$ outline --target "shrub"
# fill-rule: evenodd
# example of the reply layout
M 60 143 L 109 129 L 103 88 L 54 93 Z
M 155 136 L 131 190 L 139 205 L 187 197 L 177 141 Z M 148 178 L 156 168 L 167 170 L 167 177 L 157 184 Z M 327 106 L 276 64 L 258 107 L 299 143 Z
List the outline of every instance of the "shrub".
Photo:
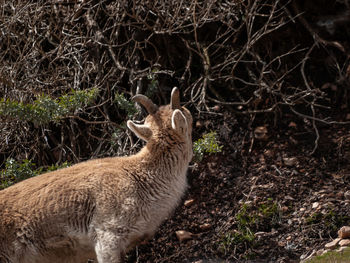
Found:
M 83 90 L 73 91 L 69 94 L 65 94 L 57 99 L 54 99 L 46 95 L 39 95 L 36 100 L 31 103 L 25 103 L 7 99 L 0 99 L 0 115 L 6 118 L 17 119 L 23 121 L 28 121 L 40 125 L 48 123 L 52 121 L 58 123 L 60 119 L 90 103 L 97 97 L 98 89 L 92 89 L 88 90 Z
M 200 161 L 203 159 L 205 153 L 212 154 L 221 152 L 223 146 L 220 146 L 217 137 L 217 133 L 214 131 L 211 132 L 203 135 L 203 137 L 194 142 L 193 149 L 195 155 L 194 159 Z
M 42 173 L 47 172 L 53 171 L 62 168 L 67 167 L 70 165 L 66 162 L 59 165 L 52 165 L 46 168 L 41 167 L 36 169 L 34 163 L 30 160 L 25 159 L 21 162 L 15 160 L 11 158 L 6 160 L 5 164 L 5 168 L 0 172 L 0 190 L 5 188 L 13 184 L 29 178 L 38 175 Z
M 128 118 L 132 118 L 133 116 L 137 111 L 137 110 L 134 104 L 129 99 L 125 98 L 124 93 L 120 93 L 116 92 L 114 101 L 119 109 L 124 110 L 127 114 Z

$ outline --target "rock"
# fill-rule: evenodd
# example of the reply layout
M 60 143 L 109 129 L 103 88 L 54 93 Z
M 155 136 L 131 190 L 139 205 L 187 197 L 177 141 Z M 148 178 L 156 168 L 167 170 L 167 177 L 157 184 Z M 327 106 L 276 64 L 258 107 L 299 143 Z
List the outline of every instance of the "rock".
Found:
M 268 132 L 266 127 L 264 126 L 258 126 L 260 127 L 256 127 L 254 131 L 254 137 L 258 140 L 266 141 L 268 138 Z
M 340 246 L 342 247 L 346 246 L 350 246 L 350 239 L 342 239 L 339 243 Z
M 187 207 L 191 206 L 194 202 L 194 199 L 188 199 L 190 200 L 186 200 L 184 203 L 184 206 Z
M 350 226 L 343 226 L 338 232 L 338 237 L 344 239 L 350 237 Z
M 341 239 L 342 238 L 337 237 L 339 238 L 337 238 L 330 242 L 325 245 L 325 248 L 328 249 L 332 249 L 336 248 L 338 244 Z
M 289 127 L 296 128 L 297 126 L 297 124 L 295 122 L 291 121 L 288 126 Z
M 205 231 L 209 230 L 212 226 L 212 225 L 208 223 L 205 223 L 199 226 L 200 230 Z
M 215 105 L 213 108 L 214 111 L 219 112 L 221 108 L 219 105 Z
M 282 212 L 286 212 L 290 209 L 286 206 L 282 206 L 281 209 Z
M 176 231 L 176 235 L 179 241 L 181 242 L 192 239 L 193 234 L 190 232 L 182 230 L 178 230 L 180 231 Z
M 195 124 L 196 127 L 199 128 L 203 127 L 203 122 L 202 122 L 198 120 Z
M 316 254 L 318 256 L 322 255 L 325 250 L 323 249 L 321 249 L 317 251 Z
M 286 166 L 294 166 L 297 162 L 297 158 L 295 157 L 292 157 L 288 158 L 283 158 L 283 161 Z
M 349 190 L 345 192 L 344 195 L 345 199 L 346 199 L 350 200 L 350 190 Z
M 315 202 L 312 204 L 312 208 L 315 209 L 319 207 L 319 202 Z

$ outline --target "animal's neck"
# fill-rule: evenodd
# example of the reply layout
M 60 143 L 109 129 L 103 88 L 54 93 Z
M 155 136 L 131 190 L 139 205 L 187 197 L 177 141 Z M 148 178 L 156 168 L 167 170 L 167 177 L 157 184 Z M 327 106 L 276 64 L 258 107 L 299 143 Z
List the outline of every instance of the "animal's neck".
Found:
M 159 141 L 155 142 L 150 140 L 141 150 L 137 155 L 141 159 L 145 166 L 149 165 L 153 167 L 168 167 L 172 169 L 177 169 L 183 166 L 187 166 L 189 162 L 188 152 L 186 149 L 186 145 L 184 142 L 166 141 Z

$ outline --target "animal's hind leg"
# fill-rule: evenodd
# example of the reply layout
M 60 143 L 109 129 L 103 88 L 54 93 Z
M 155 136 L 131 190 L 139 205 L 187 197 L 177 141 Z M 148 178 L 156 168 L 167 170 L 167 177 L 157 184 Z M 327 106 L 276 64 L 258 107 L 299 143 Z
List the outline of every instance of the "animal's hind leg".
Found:
M 98 263 L 120 263 L 121 261 L 121 254 L 123 250 L 121 246 L 121 238 L 116 235 L 111 231 L 98 231 L 97 234 L 97 238 L 95 247 L 95 251 L 97 258 Z

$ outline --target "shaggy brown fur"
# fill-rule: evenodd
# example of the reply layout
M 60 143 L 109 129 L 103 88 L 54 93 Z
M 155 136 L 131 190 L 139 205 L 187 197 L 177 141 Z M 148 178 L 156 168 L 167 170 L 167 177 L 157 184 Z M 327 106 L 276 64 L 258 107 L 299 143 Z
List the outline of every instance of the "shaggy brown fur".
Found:
M 170 105 L 158 108 L 146 97 L 139 95 L 134 99 L 143 104 L 150 113 L 145 120 L 145 124 L 141 125 L 128 121 L 128 127 L 139 137 L 148 142 L 146 146 L 136 155 L 125 157 L 106 158 L 87 161 L 59 170 L 34 177 L 16 184 L 0 192 L 0 262 L 22 263 L 49 262 L 85 262 L 89 259 L 96 259 L 100 263 L 120 262 L 122 254 L 145 238 L 152 236 L 162 221 L 171 213 L 178 203 L 186 188 L 186 171 L 192 156 L 192 116 L 186 108 L 179 108 L 178 90 L 174 88 Z

